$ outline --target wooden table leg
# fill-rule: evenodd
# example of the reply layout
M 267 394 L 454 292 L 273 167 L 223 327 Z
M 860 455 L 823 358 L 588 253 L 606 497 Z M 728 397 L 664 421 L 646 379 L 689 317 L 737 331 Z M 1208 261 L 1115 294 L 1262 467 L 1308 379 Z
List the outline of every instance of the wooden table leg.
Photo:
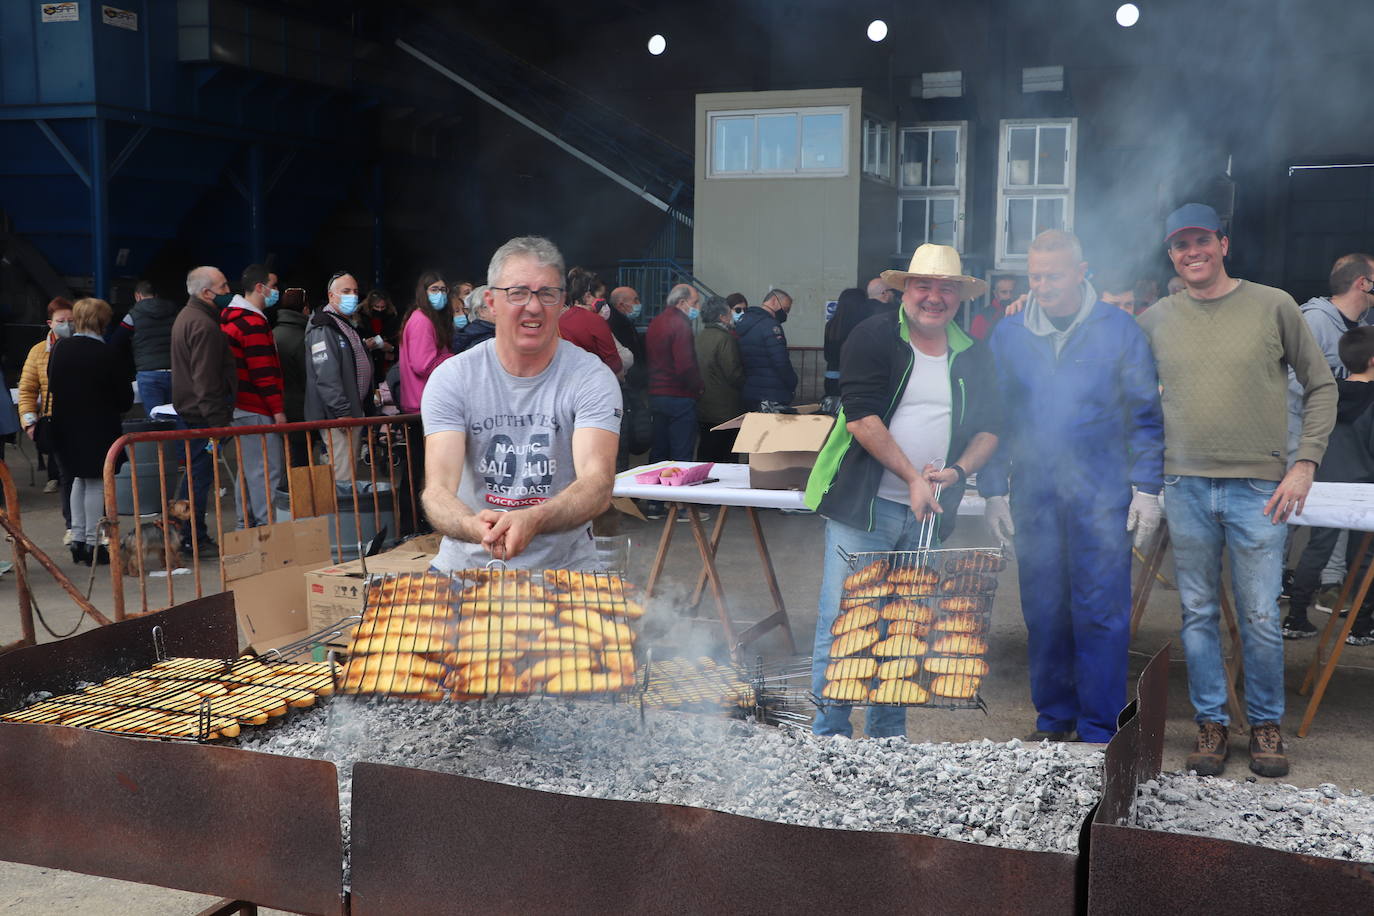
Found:
M 774 626 L 782 626 L 787 643 L 789 654 L 795 655 L 797 650 L 784 602 L 776 576 L 757 511 L 754 507 L 745 507 L 750 520 L 754 538 L 775 610 L 770 616 L 758 622 L 741 635 L 741 644 L 747 644 Z
M 1322 669 L 1298 730 L 1299 737 L 1306 737 L 1342 653 L 1345 642 L 1351 631 L 1359 610 L 1362 606 L 1374 580 L 1374 562 L 1371 562 L 1362 579 L 1358 590 L 1330 655 Z M 1362 543 L 1362 549 L 1359 555 L 1360 562 L 1364 561 L 1371 535 L 1366 535 Z M 1339 609 L 1333 609 L 1332 619 L 1338 619 Z M 1355 569 L 1359 568 L 1358 562 Z
M 1320 634 L 1313 659 L 1307 670 L 1303 683 L 1298 693 L 1305 696 L 1309 694 L 1320 670 L 1324 663 L 1327 649 L 1331 636 L 1341 628 L 1340 612 L 1344 608 L 1349 607 L 1348 600 L 1355 589 L 1360 565 L 1358 562 L 1349 569 L 1335 606 Z M 1362 559 L 1367 556 L 1371 545 L 1374 541 L 1374 532 L 1365 532 L 1355 556 Z
M 670 504 L 666 507 L 665 524 L 659 542 L 659 546 L 652 565 L 646 586 L 645 598 L 653 597 L 657 583 L 666 562 L 667 552 L 672 540 L 674 527 L 679 509 L 679 504 Z
M 1151 595 L 1155 577 L 1162 564 L 1169 542 L 1168 524 L 1161 524 L 1151 549 L 1142 565 L 1140 578 L 1135 587 L 1131 605 L 1130 634 L 1133 641 Z
M 729 508 L 728 506 L 719 506 L 719 511 L 709 543 L 712 557 L 716 556 Z M 707 579 L 704 565 L 699 574 L 690 601 L 690 606 L 695 608 L 700 602 Z
M 689 522 L 701 556 L 705 573 L 710 584 L 731 656 L 741 661 L 736 655 L 739 645 L 735 628 L 728 611 L 723 588 L 714 562 L 714 553 L 710 548 L 704 531 L 696 504 L 687 504 L 686 509 Z
M 1223 663 L 1227 684 L 1228 701 L 1231 708 L 1232 723 L 1242 732 L 1249 731 L 1248 718 L 1238 696 L 1236 685 L 1242 681 L 1244 673 L 1243 651 L 1237 618 L 1226 589 L 1225 583 L 1221 582 L 1219 588 L 1219 600 L 1221 613 L 1230 639 L 1231 655 L 1229 660 L 1223 655 Z

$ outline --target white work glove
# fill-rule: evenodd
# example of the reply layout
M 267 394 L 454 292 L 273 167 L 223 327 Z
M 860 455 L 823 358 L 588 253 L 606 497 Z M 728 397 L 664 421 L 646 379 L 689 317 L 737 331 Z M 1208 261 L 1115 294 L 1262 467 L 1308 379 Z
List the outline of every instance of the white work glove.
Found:
M 1015 533 L 1015 529 L 1010 510 L 1008 496 L 993 496 L 986 499 L 985 516 L 985 521 L 994 537 L 1003 548 L 1009 546 Z
M 1137 550 L 1143 551 L 1151 541 L 1159 527 L 1164 516 L 1160 496 L 1143 492 L 1133 488 L 1133 496 L 1128 511 L 1126 530 L 1134 533 L 1134 545 Z

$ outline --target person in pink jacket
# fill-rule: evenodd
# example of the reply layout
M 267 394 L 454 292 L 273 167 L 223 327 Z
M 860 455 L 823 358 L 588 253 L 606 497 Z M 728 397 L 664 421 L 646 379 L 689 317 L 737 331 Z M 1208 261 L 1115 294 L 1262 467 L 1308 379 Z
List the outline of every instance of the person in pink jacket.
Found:
M 399 365 L 400 372 L 399 405 L 403 413 L 418 413 L 425 384 L 434 370 L 454 354 L 451 345 L 454 326 L 454 311 L 450 304 L 449 289 L 444 277 L 437 271 L 429 270 L 420 274 L 414 299 L 404 323 L 401 338 Z

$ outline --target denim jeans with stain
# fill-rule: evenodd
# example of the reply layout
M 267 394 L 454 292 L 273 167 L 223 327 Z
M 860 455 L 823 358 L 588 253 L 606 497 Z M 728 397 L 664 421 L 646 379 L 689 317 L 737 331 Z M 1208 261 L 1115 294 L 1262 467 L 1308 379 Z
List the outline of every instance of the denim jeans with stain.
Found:
M 1224 547 L 1230 560 L 1234 600 L 1242 642 L 1246 712 L 1252 723 L 1280 722 L 1284 712 L 1284 649 L 1278 600 L 1281 591 L 1286 525 L 1267 518 L 1262 511 L 1278 485 L 1276 481 L 1251 478 L 1213 478 L 1164 475 L 1166 515 L 1174 553 L 1182 610 L 1181 636 L 1187 664 L 1190 697 L 1197 721 L 1229 724 L 1226 684 L 1219 627 L 1222 551 Z

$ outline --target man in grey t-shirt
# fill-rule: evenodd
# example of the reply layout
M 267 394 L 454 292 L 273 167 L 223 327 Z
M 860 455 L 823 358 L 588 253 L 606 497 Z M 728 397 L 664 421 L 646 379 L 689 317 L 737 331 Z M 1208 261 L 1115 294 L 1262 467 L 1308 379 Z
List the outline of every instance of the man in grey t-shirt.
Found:
M 432 526 L 446 536 L 433 564 L 444 571 L 479 566 L 495 556 L 521 568 L 594 568 L 596 561 L 589 521 L 608 508 L 613 482 L 622 405 L 617 379 L 596 357 L 558 338 L 558 317 L 564 298 L 562 256 L 550 241 L 535 237 L 514 238 L 497 250 L 489 266 L 486 299 L 496 330 L 495 337 L 447 361 L 430 376 L 420 404 L 426 433 L 424 508 Z

